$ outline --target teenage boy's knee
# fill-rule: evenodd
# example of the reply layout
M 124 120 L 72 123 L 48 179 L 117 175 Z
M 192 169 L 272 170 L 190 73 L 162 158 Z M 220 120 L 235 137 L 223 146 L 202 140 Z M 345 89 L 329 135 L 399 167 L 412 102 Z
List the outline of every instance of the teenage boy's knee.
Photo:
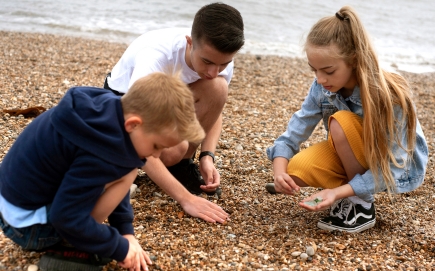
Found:
M 212 100 L 215 104 L 219 106 L 223 106 L 226 102 L 228 95 L 228 84 L 224 77 L 218 76 L 219 77 L 212 79 L 214 80 L 209 80 L 201 79 L 194 83 L 190 86 L 193 91 L 199 93 L 199 100 Z M 203 99 L 208 98 L 210 99 Z
M 221 98 L 221 101 L 222 105 L 226 103 L 228 95 L 228 84 L 226 80 L 222 77 L 221 78 L 220 76 L 215 79 L 216 80 L 214 89 L 213 89 L 216 93 L 217 96 Z

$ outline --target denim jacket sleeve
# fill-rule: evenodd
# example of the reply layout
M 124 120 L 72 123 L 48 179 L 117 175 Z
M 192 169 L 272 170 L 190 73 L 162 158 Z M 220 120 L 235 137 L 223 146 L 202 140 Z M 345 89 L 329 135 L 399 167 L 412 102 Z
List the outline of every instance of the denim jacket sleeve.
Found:
M 266 152 L 269 159 L 272 160 L 277 157 L 282 157 L 289 159 L 299 152 L 301 143 L 308 139 L 316 126 L 322 118 L 322 113 L 318 97 L 322 95 L 321 86 L 314 82 L 311 87 L 302 105 L 300 110 L 293 114 L 288 124 L 287 129 L 283 134 L 276 139 L 273 146 L 267 148 Z
M 423 182 L 426 170 L 428 159 L 428 147 L 420 124 L 417 119 L 416 134 L 416 139 L 413 157 L 408 157 L 405 151 L 396 143 L 392 143 L 392 151 L 399 165 L 390 162 L 391 171 L 396 184 L 396 189 L 395 193 L 402 193 L 411 191 L 419 187 Z M 374 177 L 372 171 L 368 170 L 363 175 L 357 174 L 349 183 L 357 196 L 368 202 L 374 202 L 374 193 L 386 191 L 386 186 L 382 176 L 379 176 L 379 183 L 376 187 L 374 180 Z M 401 143 L 405 149 L 407 145 L 407 140 L 406 131 L 407 127 L 406 124 L 400 126 Z M 396 107 L 395 112 L 396 117 L 399 121 L 403 115 L 400 109 Z M 401 167 L 404 163 L 405 161 L 405 166 Z

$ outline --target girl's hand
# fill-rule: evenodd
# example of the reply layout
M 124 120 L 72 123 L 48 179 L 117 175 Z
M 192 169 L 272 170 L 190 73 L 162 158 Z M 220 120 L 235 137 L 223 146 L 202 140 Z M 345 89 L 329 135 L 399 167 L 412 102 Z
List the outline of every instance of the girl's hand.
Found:
M 135 271 L 148 270 L 148 268 L 147 264 L 151 266 L 152 262 L 147 254 L 142 248 L 136 238 L 132 235 L 125 235 L 122 237 L 125 237 L 129 242 L 129 249 L 126 257 L 123 261 L 118 263 L 120 267 L 128 269 L 130 271 Z
M 298 205 L 310 211 L 316 211 L 325 210 L 329 208 L 337 199 L 337 195 L 335 190 L 333 189 L 325 189 L 309 197 L 302 200 Z M 314 205 L 308 204 L 306 203 L 310 201 L 313 201 L 318 203 Z
M 287 173 L 283 172 L 285 173 L 280 173 L 275 175 L 274 177 L 274 181 L 275 187 L 276 192 L 285 194 L 292 195 L 295 193 L 299 192 L 300 188 Z

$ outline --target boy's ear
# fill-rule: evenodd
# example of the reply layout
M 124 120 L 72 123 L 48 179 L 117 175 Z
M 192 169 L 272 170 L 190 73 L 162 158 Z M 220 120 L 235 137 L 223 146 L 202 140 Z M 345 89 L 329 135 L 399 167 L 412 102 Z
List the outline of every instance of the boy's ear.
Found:
M 186 40 L 190 47 L 191 45 L 192 47 L 192 38 L 190 36 L 186 35 Z
M 126 132 L 129 133 L 133 131 L 136 127 L 141 125 L 143 123 L 141 118 L 139 116 L 135 115 L 130 115 L 130 116 L 126 118 L 124 124 Z

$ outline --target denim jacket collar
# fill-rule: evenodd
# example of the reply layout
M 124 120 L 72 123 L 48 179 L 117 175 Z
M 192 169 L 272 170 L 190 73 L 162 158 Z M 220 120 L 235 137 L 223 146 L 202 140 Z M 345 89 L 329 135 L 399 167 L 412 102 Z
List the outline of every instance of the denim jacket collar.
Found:
M 360 91 L 360 89 L 358 85 L 356 85 L 353 90 L 352 95 L 347 98 L 349 100 L 353 103 L 359 106 L 362 106 Z M 322 86 L 321 88 L 322 88 L 323 95 L 332 103 L 333 100 L 336 99 L 336 98 L 346 100 L 337 92 L 331 92 L 327 90 Z

